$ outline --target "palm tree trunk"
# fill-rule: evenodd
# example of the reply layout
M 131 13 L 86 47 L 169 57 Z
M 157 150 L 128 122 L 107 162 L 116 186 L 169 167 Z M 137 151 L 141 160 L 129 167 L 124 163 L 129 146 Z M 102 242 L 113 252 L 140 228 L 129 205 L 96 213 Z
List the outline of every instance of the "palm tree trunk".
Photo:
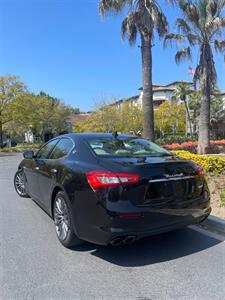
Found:
M 207 151 L 208 146 L 209 148 L 209 137 L 210 117 L 210 87 L 204 82 L 200 81 L 201 99 L 200 117 L 199 120 L 199 128 L 198 147 L 198 153 L 201 154 L 205 154 Z
M 143 89 L 143 96 L 142 100 L 143 106 L 144 121 L 143 128 L 143 134 L 144 138 L 154 141 L 154 114 L 153 101 L 152 80 L 152 50 L 151 37 L 150 35 L 146 36 L 141 35 L 141 39 L 142 59 L 142 67 Z
M 210 124 L 210 109 L 211 91 L 214 84 L 216 80 L 216 76 L 212 51 L 209 43 L 204 43 L 201 48 L 201 56 L 200 58 L 202 71 L 201 72 L 200 82 L 201 104 L 200 110 L 199 127 L 198 150 L 198 154 L 205 154 L 209 145 L 210 138 L 209 134 Z

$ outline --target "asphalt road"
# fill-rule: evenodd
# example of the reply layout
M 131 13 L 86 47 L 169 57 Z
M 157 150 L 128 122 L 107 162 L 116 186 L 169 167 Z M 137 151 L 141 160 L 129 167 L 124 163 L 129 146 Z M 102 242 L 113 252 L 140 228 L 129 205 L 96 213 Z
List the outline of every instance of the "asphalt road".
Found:
M 0 155 L 0 299 L 109 299 L 214 299 L 225 299 L 225 244 L 222 238 L 208 233 L 206 231 L 189 228 L 176 231 L 145 239 L 134 244 L 117 248 L 98 246 L 87 243 L 83 246 L 75 250 L 67 250 L 60 245 L 56 237 L 52 221 L 32 200 L 19 198 L 14 190 L 12 181 L 20 156 L 16 155 L 4 156 Z

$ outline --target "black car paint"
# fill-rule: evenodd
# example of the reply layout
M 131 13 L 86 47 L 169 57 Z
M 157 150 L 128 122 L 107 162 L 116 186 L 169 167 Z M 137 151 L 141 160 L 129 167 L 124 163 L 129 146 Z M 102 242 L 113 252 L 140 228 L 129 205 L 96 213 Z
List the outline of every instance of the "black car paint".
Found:
M 179 198 L 169 197 L 164 201 L 155 206 L 145 202 L 146 194 L 149 187 L 149 180 L 160 178 L 166 173 L 175 174 L 181 172 L 185 175 L 193 175 L 194 163 L 174 156 L 156 157 L 148 157 L 142 161 L 138 158 L 117 157 L 113 158 L 98 157 L 87 145 L 86 139 L 94 137 L 109 137 L 109 134 L 71 134 L 60 137 L 72 139 L 74 146 L 68 156 L 58 159 L 24 159 L 18 167 L 24 169 L 26 180 L 26 187 L 31 197 L 51 216 L 54 197 L 59 190 L 63 190 L 69 201 L 73 217 L 73 225 L 76 235 L 81 239 L 100 244 L 106 245 L 115 237 L 122 237 L 130 235 L 135 235 L 137 239 L 154 234 L 174 229 L 183 226 L 200 222 L 208 216 L 211 210 L 210 206 L 208 189 L 205 179 L 198 179 L 195 175 L 196 182 L 200 180 L 204 186 L 204 192 L 196 197 L 189 199 L 182 199 L 181 194 Z M 140 175 L 140 180 L 138 184 L 105 188 L 93 191 L 87 180 L 86 173 L 91 170 L 106 170 L 114 172 L 136 173 Z M 141 213 L 141 217 L 122 218 L 119 213 Z

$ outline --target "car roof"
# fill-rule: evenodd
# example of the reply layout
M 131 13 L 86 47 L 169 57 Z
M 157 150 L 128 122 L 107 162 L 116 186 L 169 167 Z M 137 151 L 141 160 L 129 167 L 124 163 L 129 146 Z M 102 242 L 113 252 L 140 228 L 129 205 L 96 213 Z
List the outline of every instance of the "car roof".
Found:
M 73 139 L 73 140 L 78 138 L 79 139 L 85 139 L 102 138 L 108 138 L 113 137 L 113 133 L 70 133 L 68 134 L 61 135 L 58 137 L 69 137 Z M 125 134 L 118 134 L 118 137 L 125 137 L 123 138 L 131 137 L 135 137 Z

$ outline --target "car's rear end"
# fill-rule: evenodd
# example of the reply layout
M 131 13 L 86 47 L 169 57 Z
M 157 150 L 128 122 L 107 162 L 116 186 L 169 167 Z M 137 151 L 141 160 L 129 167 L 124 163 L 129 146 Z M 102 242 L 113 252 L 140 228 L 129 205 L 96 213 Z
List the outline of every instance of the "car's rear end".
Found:
M 94 238 L 91 240 L 101 244 L 113 243 L 111 244 L 130 243 L 137 239 L 159 233 L 172 230 L 184 226 L 201 222 L 208 216 L 211 210 L 210 205 L 210 197 L 208 188 L 204 176 L 204 170 L 192 162 L 175 157 L 166 152 L 161 151 L 158 155 L 136 155 L 131 156 L 119 155 L 99 155 L 98 159 L 99 169 L 91 170 L 87 172 L 87 181 L 91 189 L 92 195 L 96 201 L 90 218 L 90 222 L 88 230 Z

